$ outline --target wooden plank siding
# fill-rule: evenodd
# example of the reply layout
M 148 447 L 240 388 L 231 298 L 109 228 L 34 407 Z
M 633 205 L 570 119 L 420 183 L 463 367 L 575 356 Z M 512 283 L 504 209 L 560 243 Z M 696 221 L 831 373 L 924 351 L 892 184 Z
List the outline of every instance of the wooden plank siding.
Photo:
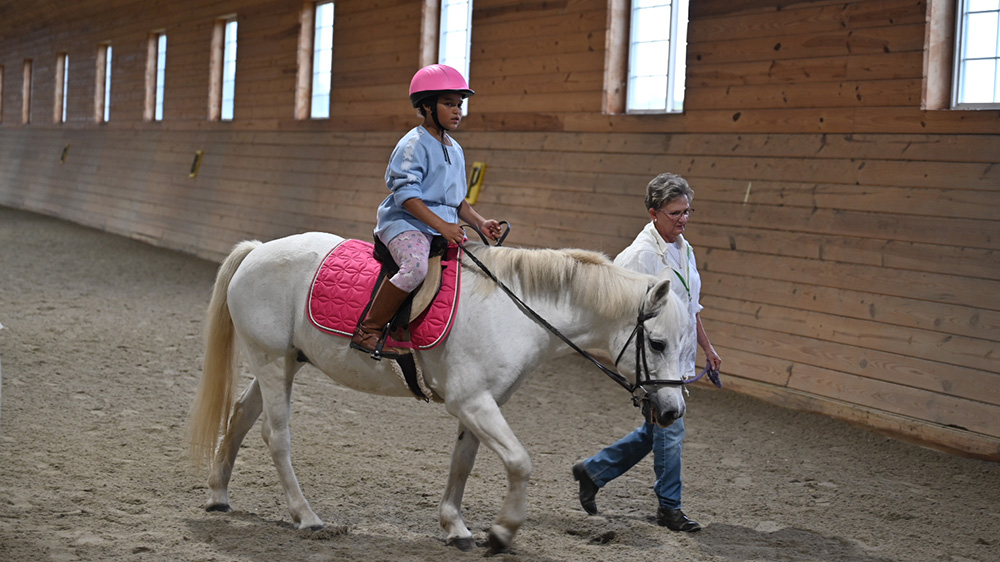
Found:
M 609 0 L 475 0 L 473 16 L 470 113 L 456 134 L 471 161 L 489 165 L 477 210 L 514 224 L 509 243 L 526 246 L 591 248 L 614 256 L 646 222 L 641 198 L 648 179 L 667 169 L 685 175 L 696 191 L 690 234 L 702 272 L 705 325 L 724 361 L 726 388 L 789 407 L 820 412 L 931 447 L 997 461 L 1000 453 L 1000 111 L 924 110 L 931 0 L 705 0 L 691 3 L 684 114 L 624 115 L 603 113 Z M 269 239 L 306 230 L 323 230 L 369 240 L 389 152 L 401 134 L 418 122 L 406 98 L 408 83 L 420 60 L 422 2 L 418 0 L 337 0 L 330 119 L 294 119 L 301 0 L 182 0 L 154 5 L 138 0 L 44 1 L 0 6 L 0 205 L 35 211 L 218 261 L 242 238 Z M 235 14 L 239 25 L 235 115 L 232 122 L 208 122 L 209 50 L 214 20 Z M 143 122 L 147 43 L 154 30 L 168 36 L 163 122 Z M 110 122 L 95 124 L 93 112 L 98 43 L 114 46 Z M 68 121 L 52 123 L 56 57 L 69 53 Z M 24 59 L 32 59 L 31 123 L 20 122 Z M 196 178 L 188 177 L 196 150 L 205 154 Z

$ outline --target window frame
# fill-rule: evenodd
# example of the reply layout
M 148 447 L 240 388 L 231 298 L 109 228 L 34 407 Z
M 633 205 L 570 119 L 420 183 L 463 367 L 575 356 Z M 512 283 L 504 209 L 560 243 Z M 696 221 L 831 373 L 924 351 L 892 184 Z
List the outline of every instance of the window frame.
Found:
M 662 109 L 634 108 L 630 106 L 630 76 L 632 72 L 634 35 L 632 21 L 635 6 L 633 0 L 608 0 L 608 17 L 602 110 L 605 114 L 654 115 L 682 114 L 686 87 L 687 32 L 689 23 L 690 0 L 670 0 L 671 19 L 669 36 L 668 57 L 671 63 L 667 70 Z M 674 91 L 680 96 L 673 96 Z
M 222 71 L 221 113 L 220 119 L 226 121 L 233 121 L 235 106 L 235 91 L 238 37 L 238 23 L 235 17 L 225 22 L 223 46 Z
M 159 121 L 163 121 L 165 94 L 165 72 L 166 66 L 167 36 L 164 32 L 157 36 L 156 81 L 154 99 L 154 120 Z
M 143 120 L 147 122 L 158 122 L 163 120 L 163 104 L 165 92 L 165 71 L 167 34 L 162 30 L 158 30 L 149 33 L 147 44 L 147 54 L 145 72 L 145 87 Z
M 686 63 L 688 14 L 689 4 L 688 0 L 665 0 L 657 6 L 636 6 L 637 2 L 629 2 L 628 68 L 625 78 L 625 114 L 670 114 L 683 113 Z M 640 10 L 663 6 L 668 4 L 670 15 L 669 31 L 666 37 L 660 36 L 639 38 L 635 36 L 639 28 L 636 24 Z M 637 68 L 641 62 L 636 58 L 640 45 L 653 42 L 667 42 L 668 64 L 666 72 L 662 74 L 648 74 L 639 76 Z M 634 107 L 633 100 L 636 80 L 643 78 L 661 78 L 665 79 L 665 90 L 662 98 L 654 97 L 658 101 L 662 101 L 662 107 Z
M 300 13 L 300 28 L 297 61 L 297 72 L 294 115 L 297 120 L 317 119 L 321 120 L 330 118 L 332 107 L 332 77 L 333 45 L 335 33 L 336 11 L 335 1 L 330 0 L 315 2 L 305 2 Z M 325 5 L 330 7 L 330 29 L 328 45 L 317 46 L 322 37 L 320 12 Z M 316 89 L 317 77 L 325 74 L 326 88 L 321 88 L 322 93 L 318 94 Z M 317 111 L 317 95 L 326 97 L 324 111 Z M 321 60 L 328 62 L 329 68 L 317 70 L 317 66 Z M 317 53 L 329 52 L 328 58 L 317 60 Z
M 332 70 L 333 44 L 335 32 L 335 3 L 332 1 L 316 2 L 315 9 L 315 23 L 313 29 L 310 100 L 310 119 L 328 119 L 331 113 L 332 101 Z M 324 37 L 323 32 L 325 28 L 320 20 L 320 10 L 325 6 L 329 6 L 330 13 L 328 44 L 319 44 Z M 318 78 L 326 76 L 326 83 L 324 91 L 318 95 L 317 88 Z M 325 97 L 325 107 L 318 107 L 316 103 L 324 103 L 317 98 Z M 324 59 L 322 55 L 329 52 L 328 60 Z M 325 68 L 317 67 L 325 62 Z
M 967 37 L 969 33 L 968 25 L 969 15 L 972 11 L 970 4 L 973 0 L 959 0 L 957 4 L 957 12 L 955 16 L 955 32 L 954 55 L 951 90 L 951 108 L 959 110 L 995 110 L 1000 109 L 1000 5 L 993 9 L 983 10 L 978 12 L 997 12 L 996 30 L 997 46 L 993 56 L 986 59 L 992 58 L 994 62 L 993 90 L 994 102 L 963 102 L 964 80 L 966 73 L 966 63 L 970 58 L 966 57 Z
M 110 43 L 103 43 L 98 45 L 95 70 L 94 120 L 98 123 L 105 123 L 109 121 L 110 117 L 110 107 L 111 73 L 113 57 L 113 51 Z
M 65 123 L 67 118 L 69 57 L 68 52 L 57 52 L 54 76 L 53 123 L 58 124 Z
M 237 67 L 238 25 L 236 14 L 217 18 L 213 26 L 210 63 L 209 102 L 208 117 L 210 121 L 233 121 L 235 113 L 235 87 Z M 227 78 L 227 74 L 231 74 L 231 78 Z

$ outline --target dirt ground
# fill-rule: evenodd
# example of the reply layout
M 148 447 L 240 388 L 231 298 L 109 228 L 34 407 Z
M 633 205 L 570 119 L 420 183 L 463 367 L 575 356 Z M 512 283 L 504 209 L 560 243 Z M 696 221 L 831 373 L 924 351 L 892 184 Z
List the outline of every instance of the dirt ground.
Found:
M 206 474 L 189 468 L 183 426 L 200 371 L 202 318 L 217 264 L 41 216 L 0 207 L 0 366 L 3 370 L 0 421 L 0 561 L 81 560 L 191 561 L 470 560 L 482 557 L 486 549 L 463 553 L 444 545 L 435 510 L 444 486 L 455 424 L 441 405 L 372 396 L 345 389 L 308 366 L 296 379 L 293 410 L 293 459 L 305 493 L 328 527 L 317 533 L 292 528 L 273 466 L 256 429 L 248 437 L 234 473 L 231 514 L 204 512 Z M 534 468 L 529 494 L 529 517 L 515 540 L 514 552 L 495 559 L 529 561 L 970 561 L 1000 561 L 1000 465 L 956 457 L 902 443 L 824 417 L 782 409 L 723 390 L 698 386 L 688 398 L 684 509 L 706 527 L 699 534 L 677 534 L 655 525 L 650 458 L 604 489 L 597 498 L 604 515 L 588 517 L 578 505 L 570 465 L 627 433 L 640 419 L 622 391 L 582 359 L 546 363 L 503 410 L 532 457 Z M 496 456 L 484 449 L 470 480 L 464 505 L 467 523 L 481 541 L 497 512 L 506 481 Z

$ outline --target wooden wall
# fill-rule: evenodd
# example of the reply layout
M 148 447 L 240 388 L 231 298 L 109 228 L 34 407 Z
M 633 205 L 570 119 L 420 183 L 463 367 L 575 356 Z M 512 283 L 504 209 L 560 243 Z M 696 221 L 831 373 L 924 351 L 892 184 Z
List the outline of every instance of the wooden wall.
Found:
M 535 246 L 576 246 L 617 254 L 643 225 L 642 193 L 649 178 L 666 169 L 686 175 L 697 193 L 690 235 L 704 276 L 705 325 L 724 359 L 727 387 L 791 407 L 821 412 L 933 447 L 1000 461 L 1000 112 L 931 110 L 925 99 L 936 71 L 927 48 L 945 2 L 922 0 L 698 0 L 691 9 L 684 115 L 609 115 L 602 112 L 609 8 L 621 0 L 474 1 L 470 114 L 457 135 L 470 160 L 489 164 L 478 210 L 514 224 L 510 243 Z M 419 64 L 421 0 L 340 0 L 336 4 L 332 119 L 298 121 L 293 118 L 300 0 L 263 0 L 146 3 L 138 0 L 83 0 L 0 6 L 0 204 L 48 214 L 217 260 L 237 241 L 316 229 L 369 239 L 387 157 L 397 138 L 417 121 L 405 98 L 409 79 Z M 234 121 L 207 122 L 208 54 L 213 19 L 235 13 L 240 25 Z M 168 34 L 165 120 L 152 124 L 142 121 L 146 41 L 151 30 Z M 114 49 L 111 122 L 93 122 L 96 45 L 111 40 Z M 68 121 L 52 124 L 55 56 L 62 51 L 70 55 Z M 22 66 L 32 58 L 31 124 L 21 124 Z M 197 150 L 205 154 L 197 178 L 187 176 Z

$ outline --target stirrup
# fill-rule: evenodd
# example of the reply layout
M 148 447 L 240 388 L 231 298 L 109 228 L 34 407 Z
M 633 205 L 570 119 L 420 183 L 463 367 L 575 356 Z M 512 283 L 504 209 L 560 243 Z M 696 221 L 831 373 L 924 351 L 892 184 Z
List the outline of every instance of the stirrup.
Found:
M 369 349 L 353 341 L 350 342 L 350 348 L 358 350 L 369 354 L 372 359 L 379 362 L 382 358 L 393 359 L 395 360 L 401 358 L 405 354 L 393 353 L 384 353 L 383 350 L 385 343 L 388 337 L 388 325 L 382 331 L 374 349 Z
M 372 359 L 378 361 L 382 358 L 385 358 L 393 360 L 397 360 L 403 357 L 406 354 L 389 352 L 382 352 L 387 338 L 387 330 L 378 341 L 375 349 L 371 354 Z

